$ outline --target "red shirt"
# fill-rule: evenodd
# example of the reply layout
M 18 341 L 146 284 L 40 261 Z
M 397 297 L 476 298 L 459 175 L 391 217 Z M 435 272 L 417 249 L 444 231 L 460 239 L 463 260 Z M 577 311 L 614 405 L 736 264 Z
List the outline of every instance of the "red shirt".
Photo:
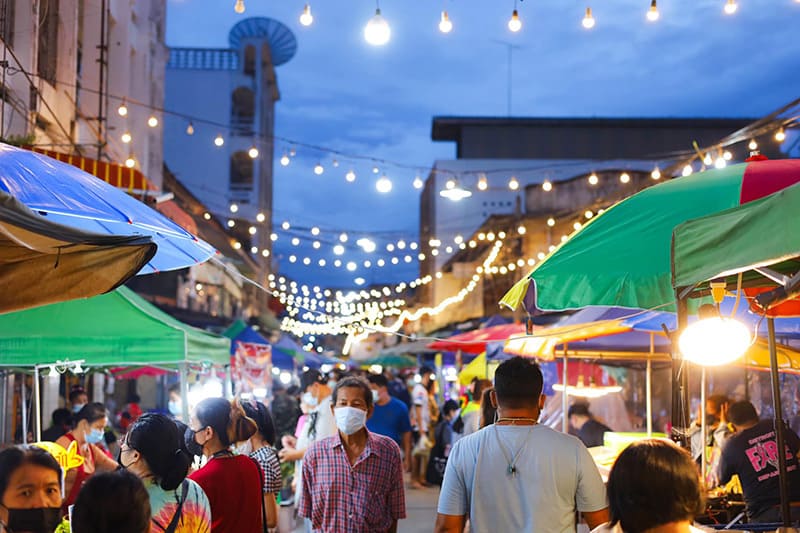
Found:
M 189 478 L 198 483 L 209 499 L 211 510 L 213 533 L 263 533 L 262 518 L 262 490 L 260 473 L 255 462 L 247 456 L 224 456 L 210 459 L 204 467 L 190 474 Z

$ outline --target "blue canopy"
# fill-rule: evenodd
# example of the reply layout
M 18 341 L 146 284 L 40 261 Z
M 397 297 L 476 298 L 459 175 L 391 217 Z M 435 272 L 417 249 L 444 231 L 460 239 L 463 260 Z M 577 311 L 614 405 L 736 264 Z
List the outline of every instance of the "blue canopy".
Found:
M 235 353 L 236 341 L 247 343 L 269 345 L 270 343 L 259 333 L 252 328 L 252 326 L 248 326 L 232 339 L 231 348 L 231 356 Z M 282 370 L 293 371 L 295 366 L 293 357 L 282 351 L 276 350 L 273 345 L 272 356 L 272 365 Z

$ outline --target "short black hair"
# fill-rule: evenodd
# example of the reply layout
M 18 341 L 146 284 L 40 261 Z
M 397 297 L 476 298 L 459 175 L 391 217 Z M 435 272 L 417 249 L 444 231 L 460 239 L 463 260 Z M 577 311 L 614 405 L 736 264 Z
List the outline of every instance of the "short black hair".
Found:
M 459 409 L 459 404 L 455 400 L 449 399 L 444 402 L 442 406 L 441 411 L 444 416 L 450 413 Z
M 86 420 L 90 425 L 97 421 L 107 417 L 107 411 L 105 407 L 102 403 L 95 402 L 86 404 L 83 408 L 74 415 L 73 420 L 73 425 L 76 426 L 81 420 Z
M 72 421 L 72 415 L 71 411 L 65 408 L 58 408 L 53 411 L 51 416 L 52 420 L 52 424 L 55 426 L 61 426 L 70 425 Z
M 728 409 L 728 418 L 732 424 L 740 426 L 746 424 L 759 421 L 758 413 L 752 403 L 748 401 L 739 401 L 730 405 Z
M 305 371 L 301 377 L 300 386 L 301 392 L 305 392 L 312 384 L 317 383 L 323 384 L 327 383 L 327 381 L 321 372 L 315 369 L 310 369 Z
M 273 418 L 268 408 L 261 402 L 255 400 L 251 401 L 243 401 L 241 405 L 245 412 L 245 414 L 255 422 L 257 426 L 257 431 L 261 434 L 261 438 L 272 446 L 276 443 L 276 431 Z
M 369 374 L 367 377 L 368 382 L 375 385 L 379 387 L 383 387 L 388 388 L 388 380 L 384 375 L 380 374 Z
M 582 402 L 578 402 L 570 406 L 568 410 L 568 418 L 574 415 L 581 416 L 591 417 L 591 415 L 588 404 Z
M 428 375 L 435 374 L 435 371 L 431 368 L 427 366 L 423 366 L 419 368 L 419 374 L 422 378 L 426 375 Z
M 128 430 L 126 441 L 128 447 L 140 453 L 146 462 L 155 479 L 164 490 L 174 490 L 179 487 L 187 475 L 193 458 L 184 451 L 183 440 L 184 432 L 179 432 L 178 427 L 170 417 L 162 414 L 146 413 L 137 419 Z
M 167 390 L 169 394 L 170 393 L 174 393 L 180 396 L 181 394 L 181 388 L 180 383 L 173 383 L 173 384 L 169 386 Z
M 540 368 L 537 363 L 530 359 L 518 356 L 501 363 L 496 369 L 494 381 L 494 388 L 499 406 L 513 408 L 537 406 L 542 393 L 543 383 L 543 376 Z
M 70 391 L 69 395 L 69 399 L 70 403 L 74 403 L 78 397 L 78 396 L 83 395 L 88 395 L 86 391 L 83 387 L 79 386 L 73 386 Z
M 4 449 L 0 453 L 0 500 L 8 487 L 11 477 L 16 470 L 26 464 L 31 464 L 49 469 L 56 473 L 59 480 L 61 482 L 62 470 L 59 464 L 53 456 L 45 450 L 34 445 L 19 445 Z
M 120 469 L 112 472 L 95 474 L 86 481 L 78 494 L 72 514 L 71 530 L 82 533 L 104 533 L 112 531 L 116 533 L 148 533 L 150 529 L 151 510 L 148 492 L 139 478 L 126 470 Z
M 625 533 L 638 533 L 671 522 L 691 520 L 705 510 L 705 493 L 700 483 L 696 467 L 689 453 L 668 441 L 660 439 L 647 439 L 630 445 L 619 455 L 610 472 L 607 487 L 611 525 L 619 523 Z
M 332 403 L 335 408 L 336 405 L 339 391 L 344 388 L 358 388 L 362 391 L 367 408 L 368 409 L 372 407 L 373 403 L 372 391 L 367 381 L 362 378 L 350 376 L 342 379 L 337 383 L 333 390 L 332 397 Z

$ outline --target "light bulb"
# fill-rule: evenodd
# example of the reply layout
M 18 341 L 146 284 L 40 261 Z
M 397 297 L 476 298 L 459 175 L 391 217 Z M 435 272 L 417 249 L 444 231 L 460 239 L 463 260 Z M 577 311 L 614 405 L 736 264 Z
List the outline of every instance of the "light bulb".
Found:
M 121 137 L 121 141 L 126 144 L 131 142 L 132 138 L 132 137 L 129 131 L 125 131 L 122 135 Z
M 220 147 L 224 145 L 224 139 L 221 134 L 219 134 L 215 137 L 214 142 L 214 144 L 218 147 Z
M 266 217 L 265 216 L 263 213 L 258 213 L 256 217 L 257 222 L 262 223 L 264 222 Z
M 237 213 L 239 208 L 237 204 L 235 203 L 231 203 L 233 204 L 230 204 L 229 208 L 232 214 L 233 213 Z
M 549 227 L 553 227 L 555 224 L 555 219 L 551 218 L 548 218 L 547 223 L 547 224 Z
M 488 189 L 488 182 L 485 176 L 478 179 L 477 187 L 479 190 L 484 191 Z
M 320 164 L 322 163 L 317 163 L 317 164 L 314 168 L 314 173 L 317 175 L 322 175 L 324 172 L 324 167 Z
M 248 154 L 251 159 L 254 159 L 258 157 L 259 153 L 258 149 L 254 146 L 253 146 L 248 150 Z
M 345 177 L 346 181 L 351 183 L 355 181 L 356 180 L 356 176 L 355 172 L 351 169 L 346 173 Z
M 417 175 L 414 180 L 413 183 L 413 187 L 416 189 L 421 189 L 424 185 L 424 183 L 422 179 Z
M 320 230 L 317 226 L 311 228 L 310 233 L 314 236 L 316 236 L 320 234 Z
M 310 26 L 313 22 L 313 14 L 312 16 L 310 5 L 306 3 L 302 13 L 299 18 L 300 23 L 304 26 Z
M 526 232 L 527 231 L 525 226 L 524 225 L 520 225 L 517 230 L 520 235 L 524 235 Z
M 650 8 L 648 11 L 646 16 L 648 21 L 655 22 L 660 18 L 660 14 L 658 10 L 656 0 L 652 0 Z
M 725 150 L 722 155 L 725 160 L 728 161 L 732 160 L 733 155 L 732 154 L 730 151 L 726 150 Z
M 551 191 L 553 187 L 552 183 L 548 180 L 545 180 L 542 184 L 542 189 L 546 192 L 547 192 Z
M 724 157 L 718 157 L 715 161 L 714 166 L 715 164 L 715 168 L 720 169 L 727 167 L 727 163 Z
M 206 212 L 205 212 L 203 216 L 205 220 L 210 220 L 212 218 L 210 213 Z
M 598 176 L 594 173 L 593 173 L 588 177 L 588 181 L 590 185 L 597 185 L 599 181 L 599 180 Z
M 290 223 L 288 221 L 284 221 L 281 226 L 283 230 L 289 230 L 291 227 Z
M 135 160 L 131 154 L 126 160 L 125 162 L 125 166 L 128 168 L 133 168 L 135 165 Z
M 439 25 L 439 30 L 443 33 L 448 33 L 452 31 L 453 25 L 449 18 L 447 11 L 442 11 L 440 20 Z
M 706 153 L 704 157 L 703 162 L 706 166 L 710 166 L 713 162 L 712 158 L 710 154 L 711 153 Z
M 283 166 L 288 166 L 290 163 L 290 159 L 289 157 L 285 152 L 280 159 L 280 164 Z
M 151 115 L 148 119 L 147 123 L 149 127 L 154 128 L 158 126 L 159 122 L 157 117 L 153 115 Z
M 251 235 L 255 235 L 257 231 L 257 228 L 254 226 L 250 226 L 248 229 L 249 234 Z
M 340 233 L 339 240 L 340 242 L 345 243 L 348 241 L 348 237 L 347 233 L 342 233 L 341 235 Z
M 749 150 L 753 151 L 758 149 L 758 144 L 755 139 L 751 139 L 748 145 Z
M 231 219 L 227 221 L 227 225 L 229 228 L 233 228 L 235 225 L 235 221 Z
M 682 171 L 682 175 L 684 176 L 688 176 L 692 174 L 693 172 L 693 168 L 691 164 L 686 164 Z
M 364 37 L 367 42 L 374 46 L 382 46 L 389 42 L 391 35 L 391 30 L 387 21 L 382 17 L 380 9 L 377 8 L 374 16 L 369 21 L 365 27 L 364 32 Z
M 508 184 L 508 188 L 511 190 L 518 190 L 520 185 L 519 182 L 515 176 L 512 176 L 509 181 Z
M 384 174 L 376 183 L 376 190 L 382 194 L 389 193 L 392 189 L 392 183 L 390 179 Z
M 125 101 L 124 99 L 120 105 L 119 104 L 118 111 L 117 109 L 119 115 L 125 117 L 128 113 L 128 109 Z
M 333 247 L 333 253 L 336 255 L 343 255 L 345 250 L 343 245 L 338 244 Z
M 775 136 L 775 140 L 779 142 L 783 142 L 784 141 L 786 137 L 784 129 L 782 127 L 776 132 Z
M 234 11 L 238 14 L 241 14 L 245 12 L 245 7 L 244 0 L 236 0 L 234 7 Z
M 454 189 L 456 186 L 456 180 L 451 178 L 452 179 L 448 179 L 445 185 L 445 188 L 448 190 Z
M 727 0 L 726 4 L 724 7 L 724 12 L 729 15 L 730 15 L 734 14 L 737 10 L 738 9 L 738 5 L 735 0 Z
M 518 13 L 518 9 L 514 9 L 511 17 L 508 23 L 508 27 L 510 31 L 514 32 L 518 32 L 522 27 L 522 23 Z
M 659 168 L 657 167 L 655 167 L 653 171 L 651 173 L 651 178 L 654 180 L 659 180 L 661 177 L 661 173 Z
M 630 182 L 630 176 L 627 172 L 623 172 L 620 176 L 620 178 L 619 178 L 621 183 L 626 184 Z
M 186 134 L 189 135 L 193 135 L 194 133 L 194 128 L 192 122 L 189 122 L 189 123 L 186 130 Z
M 590 7 L 587 7 L 586 10 L 585 15 L 582 21 L 583 28 L 590 29 L 595 26 L 595 20 L 592 14 L 592 11 Z

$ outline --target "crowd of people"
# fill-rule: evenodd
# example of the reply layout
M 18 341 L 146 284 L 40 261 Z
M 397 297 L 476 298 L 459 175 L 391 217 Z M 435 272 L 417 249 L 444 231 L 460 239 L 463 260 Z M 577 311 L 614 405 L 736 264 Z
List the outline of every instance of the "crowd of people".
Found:
M 682 449 L 665 440 L 647 439 L 631 444 L 617 457 L 605 484 L 588 449 L 601 444 L 608 427 L 596 419 L 586 403 L 574 403 L 567 414 L 574 436 L 538 423 L 545 400 L 542 371 L 534 361 L 517 357 L 498 365 L 493 381 L 473 379 L 464 397 L 436 404 L 436 376 L 432 368 L 419 368 L 418 378 L 360 372 L 326 375 L 316 370 L 306 370 L 296 388 L 277 386 L 270 406 L 256 400 L 206 398 L 193 407 L 188 425 L 179 420 L 180 396 L 166 413 L 137 413 L 126 420 L 114 460 L 107 445 L 108 414 L 103 404 L 88 402 L 85 392 L 74 391 L 71 409 L 55 411 L 47 436 L 66 448 L 74 442 L 83 464 L 65 471 L 47 451 L 35 446 L 16 446 L 0 451 L 0 531 L 19 532 L 128 533 L 265 533 L 279 527 L 280 507 L 293 504 L 307 532 L 394 532 L 406 515 L 406 491 L 441 484 L 434 532 L 492 531 L 573 532 L 581 520 L 597 533 L 699 532 L 693 521 L 704 513 L 707 483 L 700 479 L 698 463 L 710 454 Z M 715 483 L 725 484 L 738 475 L 750 522 L 777 522 L 781 519 L 773 421 L 760 420 L 752 404 L 711 395 L 706 408 Z M 786 427 L 789 496 L 800 504 L 799 437 Z M 689 441 L 700 442 L 693 427 Z

